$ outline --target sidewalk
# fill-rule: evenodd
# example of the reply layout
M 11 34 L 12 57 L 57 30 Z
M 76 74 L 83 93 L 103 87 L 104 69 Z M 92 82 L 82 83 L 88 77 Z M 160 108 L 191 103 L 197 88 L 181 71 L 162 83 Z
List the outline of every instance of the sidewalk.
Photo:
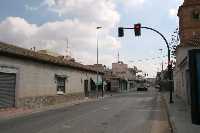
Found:
M 112 93 L 109 93 L 105 94 L 103 98 L 100 95 L 97 100 L 96 96 L 88 98 L 89 97 L 86 97 L 83 99 L 70 101 L 63 103 L 53 105 L 45 106 L 47 107 L 35 108 L 12 108 L 0 109 L 0 121 L 6 120 L 18 117 L 26 116 L 36 113 L 43 112 L 51 110 L 54 110 L 62 108 L 69 107 L 75 105 L 81 104 L 82 103 L 96 101 L 100 101 L 104 99 L 105 98 L 109 97 L 113 95 Z
M 52 105 L 40 108 L 36 108 L 32 109 L 28 108 L 12 108 L 0 109 L 0 121 L 1 121 L 14 118 L 24 116 L 30 115 L 35 113 L 44 112 L 49 110 L 53 110 L 57 109 L 71 106 L 83 103 L 86 102 L 95 101 L 98 99 L 92 98 L 85 98 L 80 100 L 70 101 L 65 103 L 55 104 L 57 105 Z
M 162 95 L 166 103 L 166 105 L 169 116 L 170 123 L 173 129 L 173 133 L 200 133 L 200 126 L 192 124 L 191 119 L 190 111 L 190 107 L 185 104 L 181 99 L 175 96 L 173 98 L 174 102 L 173 104 L 169 104 L 169 92 L 162 92 Z

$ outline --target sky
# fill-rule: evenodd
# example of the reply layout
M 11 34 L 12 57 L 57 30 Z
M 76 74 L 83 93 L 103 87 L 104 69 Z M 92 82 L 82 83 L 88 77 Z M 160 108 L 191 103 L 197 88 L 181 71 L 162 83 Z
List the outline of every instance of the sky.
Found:
M 117 62 L 119 52 L 120 61 L 129 64 L 129 67 L 137 66 L 140 69 L 149 74 L 149 78 L 155 76 L 156 72 L 161 70 L 161 63 L 162 61 L 166 67 L 167 57 L 166 59 L 167 52 L 166 45 L 160 36 L 149 30 L 142 29 L 142 36 L 138 37 L 134 37 L 134 31 L 130 30 L 125 30 L 125 37 L 121 38 L 117 38 L 117 34 L 118 27 L 133 27 L 135 23 L 140 23 L 144 26 L 155 28 L 165 35 L 168 41 L 170 42 L 171 36 L 178 25 L 177 9 L 183 2 L 183 0 L 101 0 L 25 0 L 0 0 L 0 41 L 8 43 L 29 49 L 35 46 L 37 51 L 38 50 L 46 49 L 50 51 L 59 53 L 64 55 L 69 54 L 75 58 L 79 62 L 86 64 L 96 64 L 96 53 L 97 37 L 99 42 L 99 62 L 111 68 L 112 62 Z M 97 26 L 103 27 L 100 29 L 96 29 Z M 164 49 L 161 51 L 158 49 Z

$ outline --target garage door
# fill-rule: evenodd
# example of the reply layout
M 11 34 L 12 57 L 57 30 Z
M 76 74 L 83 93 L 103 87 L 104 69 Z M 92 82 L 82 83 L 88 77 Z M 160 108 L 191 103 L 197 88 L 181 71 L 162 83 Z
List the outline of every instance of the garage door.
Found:
M 16 76 L 15 74 L 1 73 L 0 71 L 0 108 L 13 107 L 14 107 L 15 103 L 15 90 Z

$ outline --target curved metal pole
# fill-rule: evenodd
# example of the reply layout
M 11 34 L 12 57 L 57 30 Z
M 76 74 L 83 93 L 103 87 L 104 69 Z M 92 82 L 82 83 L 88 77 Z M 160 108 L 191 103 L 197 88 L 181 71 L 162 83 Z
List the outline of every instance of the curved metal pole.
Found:
M 157 30 L 154 29 L 149 27 L 142 27 L 140 28 L 147 29 L 151 30 L 159 34 L 164 40 L 167 46 L 168 52 L 168 65 L 169 65 L 171 60 L 170 53 L 170 49 L 169 44 L 167 40 L 164 35 Z
M 172 67 L 171 63 L 170 54 L 170 49 L 169 44 L 167 40 L 164 35 L 159 32 L 159 31 L 149 27 L 142 27 L 140 28 L 147 29 L 151 30 L 159 34 L 164 40 L 167 46 L 168 52 L 168 65 L 169 79 L 171 82 L 172 78 L 172 73 L 171 68 L 172 70 L 171 66 Z M 172 89 L 172 87 L 170 83 L 170 101 L 168 102 L 173 103 L 172 94 L 173 96 L 172 92 L 173 94 Z
M 171 60 L 170 56 L 171 58 L 170 53 L 170 49 L 169 44 L 167 40 L 164 35 L 159 32 L 159 31 L 149 27 L 142 27 L 140 28 L 151 30 L 159 34 L 164 40 L 167 46 L 168 52 L 168 67 L 169 79 L 171 82 L 172 78 L 172 70 L 171 72 L 172 66 L 170 62 Z M 173 93 L 172 90 L 172 86 L 169 87 L 171 87 L 170 90 L 170 103 L 173 103 L 172 94 Z M 133 28 L 122 28 L 125 29 L 135 29 Z

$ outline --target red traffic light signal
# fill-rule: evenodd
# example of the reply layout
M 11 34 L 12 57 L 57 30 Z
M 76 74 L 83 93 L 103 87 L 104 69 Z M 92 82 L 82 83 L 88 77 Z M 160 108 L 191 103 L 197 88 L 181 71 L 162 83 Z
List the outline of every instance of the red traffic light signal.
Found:
M 141 24 L 139 23 L 137 24 L 135 24 L 134 27 L 135 36 L 141 36 Z
M 119 27 L 118 30 L 118 37 L 123 37 L 124 35 L 124 28 L 123 27 Z

